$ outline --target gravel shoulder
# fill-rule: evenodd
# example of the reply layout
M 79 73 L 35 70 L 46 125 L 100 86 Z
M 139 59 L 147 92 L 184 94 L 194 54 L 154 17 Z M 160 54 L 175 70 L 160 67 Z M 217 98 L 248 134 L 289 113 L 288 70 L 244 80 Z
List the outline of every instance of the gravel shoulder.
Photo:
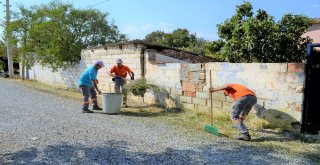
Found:
M 153 118 L 121 115 L 107 115 L 99 113 L 89 114 L 82 114 L 80 108 L 82 102 L 56 96 L 43 92 L 22 86 L 11 81 L 0 79 L 0 98 L 1 102 L 0 115 L 0 164 L 260 164 L 318 164 L 304 155 L 287 155 L 272 149 L 262 148 L 249 142 L 241 142 L 230 139 L 217 137 L 213 136 L 208 138 L 194 133 L 189 133 L 178 126 L 174 126 L 157 122 Z

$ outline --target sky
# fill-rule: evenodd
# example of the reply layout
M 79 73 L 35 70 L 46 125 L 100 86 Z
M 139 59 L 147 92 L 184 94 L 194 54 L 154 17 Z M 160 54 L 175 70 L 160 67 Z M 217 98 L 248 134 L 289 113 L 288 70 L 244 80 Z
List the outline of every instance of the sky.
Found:
M 221 24 L 227 19 L 231 17 L 235 14 L 236 6 L 242 4 L 244 0 L 59 0 L 62 2 L 72 3 L 74 7 L 80 9 L 97 9 L 102 12 L 109 13 L 108 19 L 114 21 L 121 33 L 126 34 L 129 39 L 143 39 L 148 34 L 154 31 L 159 30 L 169 33 L 178 28 L 186 28 L 190 33 L 195 34 L 199 37 L 213 41 L 219 39 L 217 32 L 217 24 Z M 320 0 L 246 0 L 253 5 L 253 11 L 260 9 L 266 10 L 268 14 L 274 17 L 276 21 L 280 20 L 283 15 L 287 13 L 300 14 L 313 18 L 320 18 Z M 17 4 L 22 4 L 27 7 L 35 5 L 46 4 L 50 2 L 50 0 L 10 0 L 11 8 L 12 11 L 16 11 Z M 0 12 L 0 19 L 5 19 L 5 12 Z M 5 6 L 0 5 L 0 11 L 5 11 Z M 0 0 L 0 2 L 5 3 L 5 0 Z

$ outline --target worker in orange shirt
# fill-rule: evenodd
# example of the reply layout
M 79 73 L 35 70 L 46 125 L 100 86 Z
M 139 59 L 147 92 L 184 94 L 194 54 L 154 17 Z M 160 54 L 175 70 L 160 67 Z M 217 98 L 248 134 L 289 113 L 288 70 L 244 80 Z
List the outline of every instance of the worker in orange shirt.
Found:
M 252 108 L 254 104 L 256 104 L 257 100 L 256 95 L 253 91 L 242 85 L 238 84 L 226 84 L 226 85 L 219 87 L 214 88 L 212 87 L 209 88 L 209 92 L 214 92 L 222 90 L 224 90 L 224 94 L 234 99 L 235 100 L 230 116 L 231 119 L 234 123 L 240 132 L 240 135 L 236 138 L 239 140 L 251 141 L 251 138 L 247 128 L 246 127 L 243 122 L 248 114 Z
M 126 78 L 128 73 L 129 75 L 131 80 L 134 80 L 134 73 L 128 66 L 124 65 L 122 59 L 120 59 L 120 58 L 116 60 L 116 65 L 115 65 L 110 69 L 109 74 L 112 78 L 113 77 L 112 79 L 115 83 L 114 89 L 115 93 L 119 94 L 120 92 L 120 86 L 123 94 L 123 106 L 127 107 L 127 97 L 126 93 L 125 86 L 127 82 Z

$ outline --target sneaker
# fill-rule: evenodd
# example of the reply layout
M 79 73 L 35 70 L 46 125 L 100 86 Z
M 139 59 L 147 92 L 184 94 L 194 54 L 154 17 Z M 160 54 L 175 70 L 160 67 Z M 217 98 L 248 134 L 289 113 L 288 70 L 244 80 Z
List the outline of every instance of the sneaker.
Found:
M 82 113 L 92 113 L 94 112 L 88 109 L 84 109 L 83 108 Z
M 247 141 L 251 141 L 251 138 L 248 132 L 244 133 L 240 133 L 240 135 L 236 138 L 239 140 Z
M 93 110 L 102 110 L 102 108 L 98 106 L 93 106 Z

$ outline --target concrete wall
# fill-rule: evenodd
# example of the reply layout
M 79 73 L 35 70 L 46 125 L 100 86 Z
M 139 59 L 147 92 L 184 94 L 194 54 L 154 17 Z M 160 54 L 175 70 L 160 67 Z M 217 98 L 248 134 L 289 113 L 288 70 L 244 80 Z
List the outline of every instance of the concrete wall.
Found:
M 61 69 L 56 72 L 52 72 L 50 68 L 42 66 L 38 64 L 34 65 L 31 70 L 29 70 L 30 79 L 34 79 L 40 82 L 58 86 L 64 86 L 70 88 L 78 88 L 78 84 L 77 82 L 81 74 L 85 69 L 99 60 L 103 61 L 105 65 L 98 73 L 99 86 L 102 92 L 113 92 L 114 84 L 111 79 L 108 73 L 112 66 L 115 65 L 116 58 L 122 58 L 125 65 L 129 66 L 135 73 L 135 78 L 141 78 L 142 71 L 143 65 L 140 65 L 141 56 L 143 56 L 142 51 L 143 45 L 123 45 L 121 46 L 109 46 L 107 49 L 103 47 L 97 48 L 93 50 L 83 50 L 81 54 L 81 61 L 77 64 L 65 70 Z
M 279 125 L 284 125 L 300 121 L 302 108 L 303 94 L 298 92 L 297 89 L 303 87 L 305 77 L 304 70 L 304 64 L 298 63 L 236 63 L 218 63 L 196 64 L 179 64 L 175 63 L 159 64 L 148 64 L 147 65 L 147 71 L 146 78 L 151 82 L 164 88 L 169 96 L 165 98 L 171 100 L 180 104 L 167 104 L 171 102 L 166 100 L 165 106 L 172 107 L 173 105 L 192 110 L 205 112 L 209 112 L 210 108 L 210 103 L 208 89 L 210 86 L 210 71 L 211 69 L 212 86 L 220 86 L 229 83 L 237 83 L 242 84 L 250 88 L 257 94 L 258 102 L 255 106 L 252 112 L 257 114 L 258 117 Z M 227 113 L 232 109 L 233 100 L 225 96 L 222 91 L 213 93 L 213 111 Z M 146 96 L 152 97 L 151 94 Z M 151 99 L 144 99 L 149 100 L 154 101 Z
M 29 71 L 30 77 L 42 82 L 54 85 L 63 86 L 70 88 L 77 88 L 77 81 L 84 69 L 91 65 L 98 60 L 102 60 L 107 66 L 99 71 L 98 78 L 100 82 L 99 87 L 104 92 L 113 92 L 114 85 L 107 73 L 114 64 L 117 58 L 123 58 L 125 65 L 129 66 L 136 74 L 136 79 L 141 78 L 143 74 L 149 83 L 155 84 L 160 87 L 160 92 L 155 93 L 149 90 L 143 98 L 139 96 L 130 95 L 128 99 L 129 105 L 146 105 L 155 104 L 170 108 L 181 108 L 204 112 L 209 112 L 210 108 L 210 103 L 208 89 L 210 85 L 210 71 L 211 69 L 212 86 L 219 86 L 228 83 L 237 83 L 242 84 L 250 88 L 257 94 L 258 102 L 252 112 L 257 114 L 258 117 L 274 123 L 290 123 L 299 122 L 301 118 L 302 104 L 303 94 L 296 91 L 297 88 L 303 87 L 305 77 L 304 70 L 304 64 L 298 63 L 219 63 L 191 64 L 184 61 L 162 55 L 151 49 L 147 49 L 142 45 L 132 45 L 109 46 L 107 49 L 103 47 L 92 50 L 86 50 L 82 51 L 80 63 L 65 70 L 61 70 L 57 72 L 51 72 L 51 69 L 37 65 Z M 224 96 L 223 92 L 213 93 L 213 111 L 228 113 L 232 107 L 233 100 L 228 97 Z

